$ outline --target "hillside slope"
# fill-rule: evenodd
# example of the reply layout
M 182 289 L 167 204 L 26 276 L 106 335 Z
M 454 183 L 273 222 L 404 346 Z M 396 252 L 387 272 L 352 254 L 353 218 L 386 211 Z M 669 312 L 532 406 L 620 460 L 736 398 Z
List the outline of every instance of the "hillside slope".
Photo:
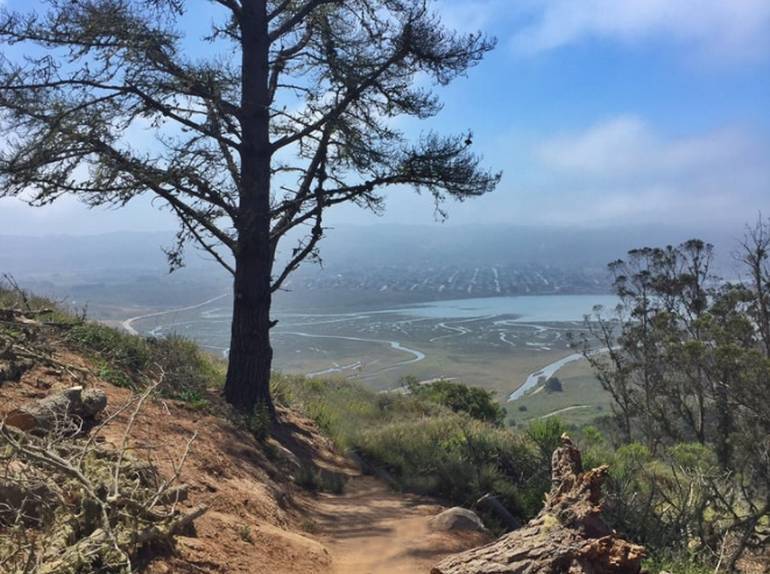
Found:
M 280 423 L 266 439 L 255 438 L 255 421 L 233 424 L 215 391 L 202 391 L 193 402 L 164 398 L 163 387 L 140 404 L 135 391 L 110 384 L 106 379 L 125 383 L 126 379 L 115 375 L 116 366 L 106 361 L 103 349 L 83 349 L 83 337 L 73 338 L 70 333 L 79 322 L 53 321 L 51 314 L 7 314 L 0 323 L 0 397 L 2 414 L 76 385 L 105 392 L 108 407 L 95 422 L 93 442 L 118 451 L 125 443 L 125 460 L 140 461 L 157 469 L 162 479 L 178 475 L 178 482 L 186 486 L 186 499 L 179 502 L 179 511 L 205 507 L 207 511 L 195 520 L 194 527 L 175 537 L 173 548 L 154 549 L 135 560 L 136 569 L 152 573 L 245 573 L 262 572 L 293 574 L 373 572 L 427 572 L 441 557 L 485 542 L 484 535 L 459 535 L 431 532 L 426 521 L 442 509 L 429 499 L 396 494 L 375 478 L 363 476 L 352 461 L 339 454 L 311 421 L 287 409 L 279 410 Z M 45 536 L 45 524 L 35 535 Z M 0 538 L 7 533 L 0 523 Z

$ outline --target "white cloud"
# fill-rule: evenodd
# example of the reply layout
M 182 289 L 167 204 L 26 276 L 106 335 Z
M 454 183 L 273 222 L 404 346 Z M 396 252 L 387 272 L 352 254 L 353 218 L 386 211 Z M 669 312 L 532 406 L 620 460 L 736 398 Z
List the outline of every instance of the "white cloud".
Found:
M 711 58 L 742 59 L 760 58 L 767 55 L 770 32 L 770 1 L 766 0 L 533 0 L 525 4 L 531 22 L 514 34 L 514 44 L 518 50 L 527 53 L 536 53 L 563 46 L 587 38 L 603 38 L 625 42 L 636 42 L 655 37 L 667 38 L 686 45 L 700 55 Z M 521 5 L 513 10 L 522 11 Z
M 594 125 L 579 133 L 555 137 L 543 143 L 538 150 L 539 157 L 549 167 L 578 172 L 604 178 L 642 177 L 646 175 L 679 177 L 689 174 L 696 176 L 706 170 L 710 172 L 719 169 L 732 169 L 747 161 L 753 161 L 761 151 L 758 143 L 748 134 L 738 129 L 724 129 L 694 136 L 667 139 L 656 132 L 642 120 L 633 116 L 620 116 Z
M 591 126 L 579 132 L 555 136 L 535 146 L 535 156 L 544 175 L 540 180 L 541 197 L 559 198 L 558 208 L 550 213 L 555 220 L 562 222 L 594 220 L 619 221 L 715 221 L 719 219 L 748 220 L 760 209 L 767 210 L 770 196 L 770 144 L 746 130 L 732 128 L 685 136 L 671 136 L 660 133 L 637 116 L 620 116 Z
M 448 28 L 468 33 L 489 29 L 500 15 L 509 12 L 511 5 L 511 0 L 476 0 L 472 1 L 456 0 L 437 0 L 436 4 L 443 22 Z

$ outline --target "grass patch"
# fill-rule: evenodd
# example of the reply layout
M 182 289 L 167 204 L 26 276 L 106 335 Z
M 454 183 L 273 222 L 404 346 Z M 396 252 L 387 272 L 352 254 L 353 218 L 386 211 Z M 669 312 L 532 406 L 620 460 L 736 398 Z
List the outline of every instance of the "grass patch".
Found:
M 188 402 L 195 408 L 205 407 L 205 392 L 207 388 L 218 387 L 223 384 L 225 369 L 224 363 L 203 352 L 197 344 L 182 337 L 148 338 L 132 335 L 98 323 L 84 322 L 72 327 L 65 336 L 67 342 L 76 349 L 96 359 L 101 378 L 117 386 L 139 389 L 144 385 L 147 373 L 156 376 L 162 373 L 163 381 L 159 389 L 163 396 Z
M 544 464 L 537 445 L 528 437 L 477 419 L 464 412 L 457 412 L 426 397 L 393 393 L 376 393 L 356 383 L 344 380 L 324 380 L 276 375 L 274 381 L 275 392 L 281 400 L 306 413 L 340 446 L 359 455 L 366 463 L 386 472 L 400 489 L 435 496 L 455 504 L 471 507 L 483 495 L 489 493 L 496 495 L 512 514 L 524 520 L 539 511 L 544 493 L 548 486 L 548 462 Z M 486 516 L 487 521 L 495 528 L 494 517 Z
M 584 365 L 566 366 L 563 373 L 558 376 L 563 390 L 559 392 L 550 392 L 541 385 L 514 402 L 509 403 L 508 424 L 521 425 L 525 426 L 533 420 L 557 416 L 569 425 L 579 427 L 591 424 L 597 419 L 611 415 L 611 398 L 592 374 L 584 372 Z
M 347 480 L 344 475 L 326 470 L 315 466 L 311 464 L 303 464 L 296 472 L 294 476 L 294 483 L 304 489 L 313 492 L 325 492 L 333 494 L 343 494 Z
M 37 315 L 38 319 L 44 322 L 53 322 L 66 325 L 84 322 L 85 311 L 78 313 L 71 312 L 63 309 L 61 304 L 49 298 L 33 295 L 18 287 L 13 278 L 6 276 L 0 276 L 0 308 L 7 308 L 25 311 L 33 310 L 37 312 L 47 309 L 47 312 Z
M 254 538 L 250 526 L 246 524 L 241 524 L 238 528 L 238 534 L 240 539 L 245 542 L 250 544 L 254 544 Z

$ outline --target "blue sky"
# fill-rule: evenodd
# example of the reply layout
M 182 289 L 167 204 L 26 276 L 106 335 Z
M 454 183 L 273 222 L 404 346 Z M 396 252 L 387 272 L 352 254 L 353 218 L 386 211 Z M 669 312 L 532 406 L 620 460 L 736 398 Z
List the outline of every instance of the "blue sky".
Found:
M 443 0 L 436 4 L 448 25 L 467 31 L 479 29 L 498 38 L 498 48 L 465 78 L 440 91 L 446 106 L 440 116 L 409 129 L 435 129 L 439 131 L 474 131 L 476 147 L 490 166 L 505 172 L 499 189 L 491 195 L 461 204 L 448 204 L 449 224 L 496 222 L 592 226 L 599 225 L 649 223 L 740 226 L 761 211 L 770 215 L 770 1 L 758 0 Z M 31 209 L 13 200 L 0 200 L 0 233 L 101 232 L 111 230 L 152 230 L 173 228 L 173 219 L 140 200 L 121 211 L 94 213 L 69 200 L 44 209 Z M 431 202 L 402 189 L 393 190 L 384 217 L 374 217 L 354 207 L 341 207 L 328 219 L 333 223 L 430 223 L 435 220 Z

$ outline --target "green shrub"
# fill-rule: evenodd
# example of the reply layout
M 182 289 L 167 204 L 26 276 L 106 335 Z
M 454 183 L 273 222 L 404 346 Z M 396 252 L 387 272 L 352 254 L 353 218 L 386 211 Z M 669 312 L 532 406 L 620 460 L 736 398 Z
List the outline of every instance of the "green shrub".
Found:
M 49 298 L 31 294 L 19 287 L 11 276 L 0 275 L 0 307 L 24 310 L 31 309 L 37 311 L 47 309 L 51 312 L 38 315 L 37 319 L 64 324 L 76 324 L 84 321 L 85 315 L 84 310 L 77 314 L 70 312 L 63 308 L 61 304 Z
M 82 350 L 97 355 L 114 367 L 122 368 L 134 373 L 138 373 L 149 368 L 152 356 L 147 341 L 140 337 L 121 332 L 111 327 L 97 323 L 86 322 L 75 326 L 67 332 L 67 340 Z
M 513 514 L 525 519 L 537 512 L 542 502 L 543 481 L 531 481 L 530 476 L 543 473 L 537 451 L 527 437 L 513 434 L 508 430 L 474 418 L 463 412 L 454 412 L 451 408 L 421 394 L 377 393 L 356 383 L 344 380 L 323 380 L 275 375 L 273 385 L 282 389 L 281 394 L 293 406 L 302 410 L 342 447 L 354 451 L 369 464 L 386 472 L 401 489 L 440 497 L 452 503 L 469 506 L 486 493 L 496 494 Z M 313 478 L 302 476 L 302 483 L 312 484 Z
M 253 413 L 246 418 L 245 425 L 247 429 L 258 441 L 263 442 L 270 436 L 272 425 L 272 419 L 269 410 L 263 405 L 261 404 L 256 406 Z
M 445 380 L 441 380 L 425 384 L 420 384 L 413 378 L 405 378 L 404 381 L 411 394 L 447 407 L 453 411 L 465 413 L 475 419 L 501 426 L 506 416 L 506 411 L 495 399 L 493 393 L 481 388 L 467 386 L 463 384 Z
M 99 367 L 99 375 L 106 381 L 117 386 L 138 389 L 144 386 L 148 379 L 155 379 L 162 374 L 163 380 L 158 390 L 164 397 L 185 401 L 195 408 L 206 407 L 205 393 L 207 388 L 221 386 L 224 379 L 224 364 L 201 350 L 196 343 L 175 335 L 164 338 L 146 338 L 126 333 L 99 323 L 84 322 L 71 327 L 65 336 L 68 343 L 80 351 L 95 358 Z
M 201 403 L 207 388 L 220 387 L 224 384 L 225 368 L 224 364 L 205 352 L 194 342 L 177 335 L 173 335 L 158 339 L 147 339 L 152 362 L 164 370 L 164 378 L 161 391 L 165 396 L 193 403 Z
M 548 417 L 535 420 L 530 423 L 527 429 L 527 434 L 532 441 L 536 444 L 543 458 L 549 461 L 554 450 L 561 445 L 560 437 L 567 429 L 558 417 Z
M 558 377 L 551 377 L 546 380 L 543 387 L 546 393 L 550 393 L 563 392 L 563 385 Z
M 698 556 L 693 556 L 685 552 L 681 552 L 677 554 L 665 553 L 660 556 L 653 556 L 644 561 L 643 566 L 645 571 L 652 572 L 667 572 L 671 574 L 713 574 L 715 571 L 713 567 L 698 560 Z
M 294 483 L 304 489 L 313 492 L 325 492 L 333 494 L 343 494 L 347 479 L 344 475 L 323 469 L 310 464 L 303 464 L 296 472 L 294 476 Z

